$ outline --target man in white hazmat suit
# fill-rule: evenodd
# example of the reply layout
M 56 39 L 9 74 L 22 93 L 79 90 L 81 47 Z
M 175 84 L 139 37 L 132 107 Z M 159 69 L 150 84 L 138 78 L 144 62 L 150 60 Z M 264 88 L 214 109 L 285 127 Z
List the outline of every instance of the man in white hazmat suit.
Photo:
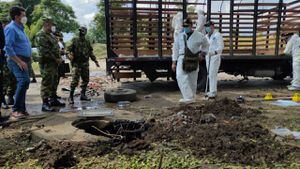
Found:
M 208 40 L 210 45 L 209 50 L 206 56 L 206 65 L 208 74 L 209 82 L 209 91 L 206 95 L 209 99 L 213 99 L 216 97 L 217 93 L 217 80 L 218 82 L 217 76 L 221 62 L 221 55 L 224 48 L 224 45 L 223 38 L 220 32 L 219 32 L 215 29 L 214 24 L 212 21 L 208 21 L 205 25 L 205 32 L 206 30 Z
M 288 42 L 284 51 L 284 53 L 288 55 L 292 55 L 293 63 L 293 79 L 290 86 L 288 86 L 288 90 L 300 90 L 300 38 L 298 34 L 294 34 L 290 33 L 291 34 L 287 34 L 287 38 L 289 38 Z
M 173 37 L 174 37 L 175 40 L 177 36 L 182 32 L 182 28 L 183 16 L 182 12 L 178 12 L 172 19 L 172 27 L 174 31 Z
M 204 11 L 200 9 L 198 9 L 197 12 L 197 17 L 198 15 L 196 30 L 204 34 L 205 34 L 205 30 L 204 26 L 206 22 L 206 18 L 204 14 Z
M 192 26 L 194 25 L 190 19 L 185 19 L 183 25 L 183 32 L 178 35 L 174 42 L 173 46 L 172 61 L 173 61 L 172 65 L 172 69 L 176 74 L 177 81 L 183 98 L 178 101 L 181 103 L 190 103 L 195 102 L 196 96 L 197 86 L 197 82 L 199 67 L 199 58 L 204 57 L 209 48 L 209 44 L 205 36 L 201 33 L 197 31 L 193 31 Z M 186 43 L 190 52 L 195 56 L 197 56 L 196 66 L 195 70 L 189 72 L 185 71 L 183 67 L 186 51 Z

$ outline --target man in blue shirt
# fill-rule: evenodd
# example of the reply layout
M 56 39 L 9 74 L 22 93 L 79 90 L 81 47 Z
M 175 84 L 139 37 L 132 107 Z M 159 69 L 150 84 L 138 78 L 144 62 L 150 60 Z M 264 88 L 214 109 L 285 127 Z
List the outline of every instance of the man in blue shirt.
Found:
M 4 49 L 6 53 L 8 67 L 17 79 L 17 88 L 15 94 L 15 99 L 14 104 L 12 108 L 11 118 L 16 119 L 23 118 L 27 116 L 28 114 L 26 110 L 25 102 L 26 98 L 26 92 L 29 87 L 30 80 L 29 75 L 29 66 L 31 58 L 31 45 L 29 40 L 24 31 L 24 25 L 26 24 L 27 20 L 25 9 L 20 7 L 12 7 L 10 10 L 10 15 L 12 20 L 11 23 L 6 26 L 4 31 L 5 33 L 5 47 Z

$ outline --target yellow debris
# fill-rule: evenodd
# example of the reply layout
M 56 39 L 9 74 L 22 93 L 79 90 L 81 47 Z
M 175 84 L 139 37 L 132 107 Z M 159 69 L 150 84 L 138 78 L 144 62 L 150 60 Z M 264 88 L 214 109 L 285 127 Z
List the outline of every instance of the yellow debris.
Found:
M 269 100 L 273 100 L 273 98 L 272 93 L 266 93 L 265 98 L 264 96 L 264 100 L 268 101 Z
M 293 97 L 292 98 L 293 101 L 296 102 L 300 102 L 300 93 L 295 93 Z

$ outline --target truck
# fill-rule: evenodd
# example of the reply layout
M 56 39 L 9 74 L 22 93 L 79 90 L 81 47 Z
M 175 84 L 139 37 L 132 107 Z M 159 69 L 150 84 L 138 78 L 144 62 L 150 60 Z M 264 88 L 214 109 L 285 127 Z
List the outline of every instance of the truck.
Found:
M 182 12 L 184 18 L 190 17 L 194 22 L 197 18 L 196 10 L 204 10 L 207 20 L 213 21 L 217 29 L 222 33 L 225 46 L 221 59 L 220 72 L 224 72 L 233 75 L 241 75 L 245 77 L 251 76 L 260 77 L 270 77 L 276 80 L 281 80 L 288 76 L 292 76 L 292 57 L 283 53 L 286 43 L 285 34 L 290 33 L 300 33 L 300 0 L 272 0 L 268 1 L 260 0 L 203 0 L 202 2 L 189 0 L 105 0 L 106 27 L 107 63 L 107 73 L 112 75 L 114 79 L 129 78 L 137 79 L 145 75 L 151 82 L 162 77 L 176 80 L 175 72 L 171 71 L 172 58 L 173 30 L 171 25 L 172 19 L 178 12 Z M 207 72 L 205 62 L 200 62 L 198 81 L 198 88 L 204 88 L 206 84 Z

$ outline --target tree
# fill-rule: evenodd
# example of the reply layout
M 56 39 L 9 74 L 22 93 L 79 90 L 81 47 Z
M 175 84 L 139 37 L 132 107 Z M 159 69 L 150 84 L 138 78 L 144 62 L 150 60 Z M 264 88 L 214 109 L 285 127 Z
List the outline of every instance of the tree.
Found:
M 38 31 L 40 31 L 42 27 L 42 22 L 43 18 L 52 18 L 56 25 L 58 31 L 65 32 L 67 33 L 76 31 L 78 29 L 79 25 L 75 19 L 76 19 L 76 17 L 73 10 L 71 6 L 63 4 L 60 0 L 41 0 L 40 4 L 36 5 L 32 14 L 32 24 L 30 27 L 30 39 L 33 40 Z
M 30 27 L 32 23 L 32 14 L 34 10 L 35 6 L 41 3 L 41 0 L 15 0 L 15 2 L 19 4 L 26 9 L 26 14 L 28 19 L 27 26 Z
M 94 41 L 104 43 L 106 40 L 106 26 L 105 9 L 105 4 L 104 0 L 100 0 L 100 1 L 97 6 L 99 10 L 99 11 L 96 15 L 93 21 L 93 22 L 92 26 L 90 30 L 90 34 L 92 37 L 96 37 L 96 39 L 94 39 Z M 112 7 L 120 7 L 124 4 L 123 3 L 112 3 L 111 6 Z M 126 4 L 125 2 L 124 3 L 125 4 Z
M 98 6 L 99 12 L 96 14 L 88 34 L 88 38 L 94 42 L 101 42 L 101 43 L 105 42 L 106 36 L 106 29 L 105 24 L 106 26 L 105 17 L 105 7 L 104 0 L 100 0 L 100 1 L 97 6 Z
M 14 1 L 12 2 L 0 2 L 0 20 L 6 19 L 10 19 L 9 11 L 11 7 L 16 5 L 18 4 Z

